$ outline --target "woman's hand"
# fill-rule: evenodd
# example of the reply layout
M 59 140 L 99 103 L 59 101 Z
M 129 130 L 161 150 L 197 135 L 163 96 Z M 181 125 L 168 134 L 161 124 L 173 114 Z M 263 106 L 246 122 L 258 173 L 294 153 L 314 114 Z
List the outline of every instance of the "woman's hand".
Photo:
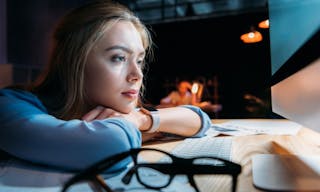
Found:
M 97 107 L 93 109 L 86 114 L 82 117 L 82 120 L 88 121 L 99 120 L 111 117 L 116 117 L 121 115 L 120 113 L 110 108 L 106 108 L 101 106 L 97 106 Z

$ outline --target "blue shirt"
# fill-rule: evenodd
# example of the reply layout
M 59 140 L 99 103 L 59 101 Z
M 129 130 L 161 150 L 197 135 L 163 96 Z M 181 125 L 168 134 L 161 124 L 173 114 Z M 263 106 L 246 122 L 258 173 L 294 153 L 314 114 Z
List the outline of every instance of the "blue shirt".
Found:
M 50 115 L 37 96 L 29 92 L 21 90 L 1 89 L 0 92 L 0 149 L 7 152 L 12 155 L 30 161 L 64 168 L 74 170 L 82 169 L 100 160 L 118 153 L 126 151 L 132 148 L 136 148 L 141 147 L 142 140 L 140 131 L 134 124 L 123 118 L 109 118 L 102 120 L 96 120 L 89 122 L 77 119 L 71 120 L 62 120 Z M 204 136 L 205 131 L 210 127 L 211 121 L 207 114 L 197 107 L 186 105 L 186 107 L 196 112 L 202 118 L 202 126 L 200 130 L 194 137 L 200 137 Z M 123 162 L 113 167 L 112 170 L 123 168 L 130 162 Z

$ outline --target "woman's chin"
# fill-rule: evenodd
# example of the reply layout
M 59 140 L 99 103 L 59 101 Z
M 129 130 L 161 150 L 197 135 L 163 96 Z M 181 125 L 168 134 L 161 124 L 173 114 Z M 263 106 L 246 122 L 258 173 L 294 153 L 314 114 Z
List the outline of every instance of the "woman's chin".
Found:
M 116 111 L 118 111 L 122 113 L 127 114 L 133 111 L 136 107 L 134 106 L 127 106 L 125 107 L 120 108 Z

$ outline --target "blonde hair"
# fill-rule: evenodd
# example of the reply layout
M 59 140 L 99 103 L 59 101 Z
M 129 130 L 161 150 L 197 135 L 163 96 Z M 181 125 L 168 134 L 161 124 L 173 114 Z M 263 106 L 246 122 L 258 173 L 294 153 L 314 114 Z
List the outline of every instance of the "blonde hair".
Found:
M 112 23 L 124 20 L 132 22 L 140 34 L 145 49 L 148 56 L 152 55 L 152 39 L 149 31 L 143 23 L 125 6 L 115 2 L 109 1 L 96 1 L 84 5 L 69 12 L 58 24 L 54 34 L 54 38 L 53 47 L 51 51 L 51 57 L 46 70 L 40 76 L 33 86 L 34 93 L 38 95 L 48 110 L 50 114 L 63 119 L 68 119 L 79 118 L 90 109 L 89 108 L 86 98 L 84 84 L 85 79 L 84 74 L 85 65 L 87 61 L 87 57 L 92 48 L 97 42 Z M 143 95 L 143 90 L 140 94 L 141 98 Z

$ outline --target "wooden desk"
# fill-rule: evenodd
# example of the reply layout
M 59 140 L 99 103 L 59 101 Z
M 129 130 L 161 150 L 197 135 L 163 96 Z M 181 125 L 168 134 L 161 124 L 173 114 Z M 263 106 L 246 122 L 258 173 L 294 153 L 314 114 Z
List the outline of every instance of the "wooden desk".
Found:
M 242 167 L 242 172 L 238 179 L 237 191 L 250 192 L 254 191 L 256 192 L 260 191 L 253 186 L 252 179 L 252 168 L 251 157 L 256 154 L 290 154 L 313 155 L 320 155 L 320 133 L 319 133 L 307 128 L 302 128 L 297 135 L 260 135 L 240 136 L 234 137 L 233 141 L 232 156 L 233 157 L 232 161 L 239 163 Z M 172 141 L 174 142 L 156 143 L 149 144 L 146 146 L 164 150 L 169 151 L 173 149 L 180 141 Z M 213 123 L 220 123 L 228 120 L 213 120 Z M 217 191 L 229 191 L 229 189 L 224 189 L 216 187 Z M 212 185 L 212 183 L 203 183 L 204 186 Z M 272 121 L 284 121 L 282 120 L 269 120 Z

